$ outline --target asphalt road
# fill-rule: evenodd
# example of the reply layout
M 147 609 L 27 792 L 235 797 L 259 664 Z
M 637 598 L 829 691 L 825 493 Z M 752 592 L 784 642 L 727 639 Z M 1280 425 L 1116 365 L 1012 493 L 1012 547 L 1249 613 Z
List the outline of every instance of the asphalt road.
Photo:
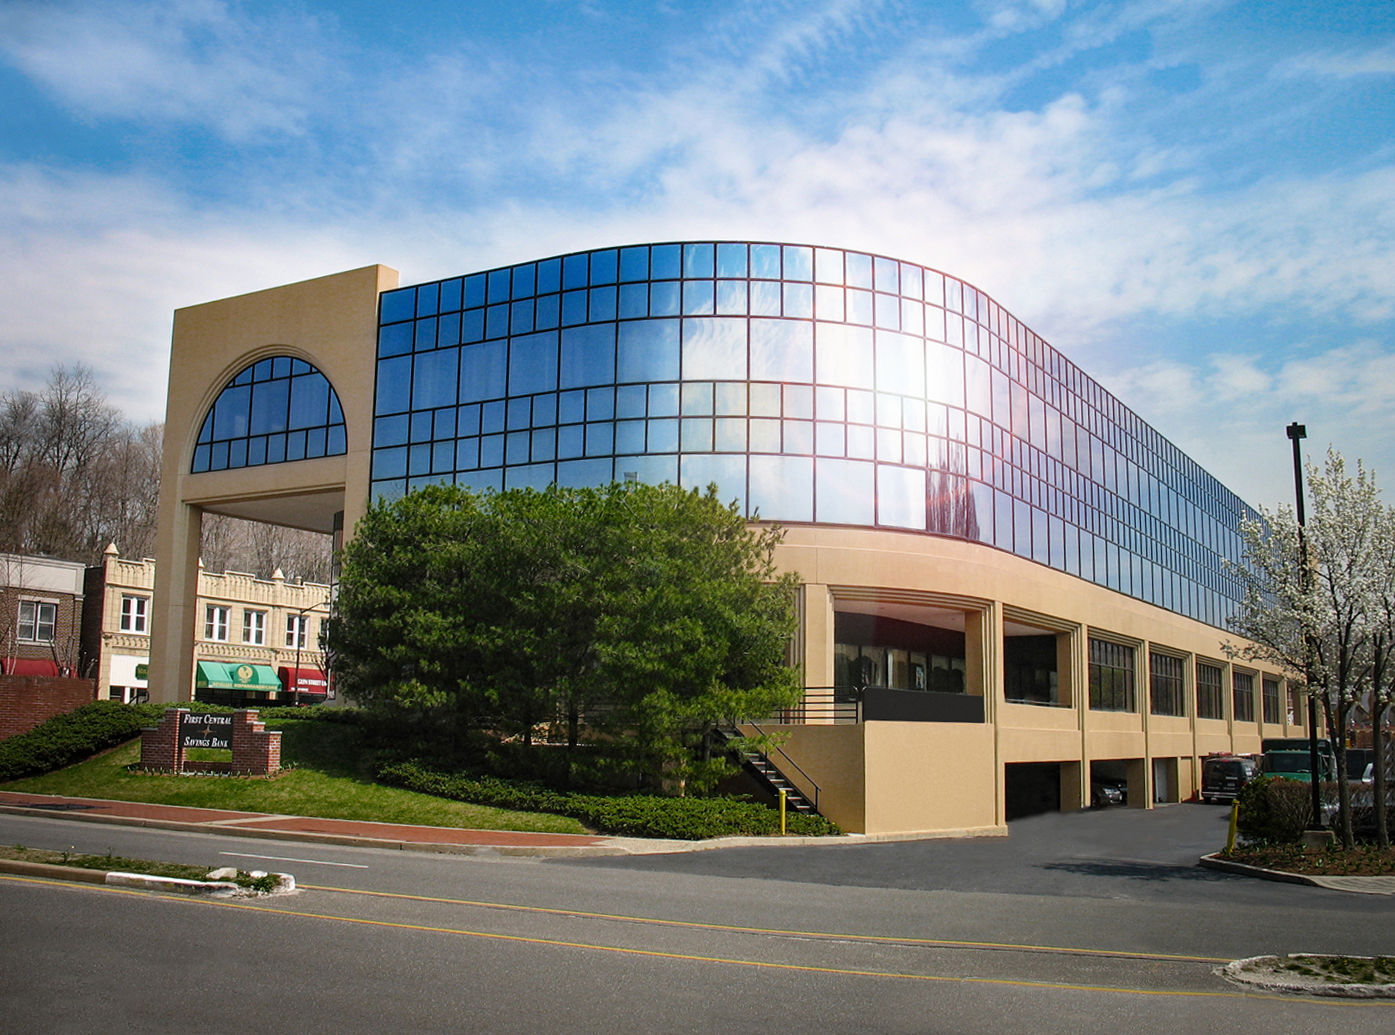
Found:
M 1395 1032 L 1395 1007 L 1247 995 L 1215 976 L 1217 961 L 1271 951 L 1390 952 L 1395 948 L 1395 901 L 1200 872 L 1194 859 L 1224 834 L 1223 810 L 1184 805 L 1150 814 L 1121 810 L 1025 821 L 1006 839 L 806 849 L 739 849 L 671 856 L 556 862 L 434 855 L 164 832 L 0 815 L 0 842 L 292 871 L 305 890 L 294 896 L 235 905 L 0 877 L 0 1032 L 220 1031 L 313 1032 L 653 1032 L 657 1031 L 1036 1032 L 1192 1031 L 1220 1025 L 1287 1032 Z

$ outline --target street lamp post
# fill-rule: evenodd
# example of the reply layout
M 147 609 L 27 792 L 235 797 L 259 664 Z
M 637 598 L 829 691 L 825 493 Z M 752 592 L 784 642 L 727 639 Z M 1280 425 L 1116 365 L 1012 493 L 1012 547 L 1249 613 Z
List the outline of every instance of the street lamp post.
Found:
M 1317 744 L 1317 709 L 1311 681 L 1311 660 L 1313 652 L 1312 636 L 1305 621 L 1304 636 L 1304 674 L 1308 700 L 1308 722 L 1313 826 L 1322 827 L 1319 756 Z M 1311 570 L 1309 565 L 1305 531 L 1305 508 L 1302 477 L 1301 442 L 1306 436 L 1306 426 L 1293 421 L 1285 430 L 1292 443 L 1297 517 L 1299 529 L 1300 561 L 1302 565 L 1305 591 L 1311 588 Z

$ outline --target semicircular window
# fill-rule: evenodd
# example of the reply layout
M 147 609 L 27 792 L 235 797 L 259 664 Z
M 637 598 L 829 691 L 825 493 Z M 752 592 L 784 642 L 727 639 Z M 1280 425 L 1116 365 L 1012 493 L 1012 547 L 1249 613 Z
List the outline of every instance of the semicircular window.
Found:
M 283 355 L 257 361 L 237 374 L 220 393 L 203 422 L 193 456 L 192 473 L 257 466 L 343 454 L 347 451 L 345 424 L 339 400 L 327 378 L 317 368 L 302 360 Z

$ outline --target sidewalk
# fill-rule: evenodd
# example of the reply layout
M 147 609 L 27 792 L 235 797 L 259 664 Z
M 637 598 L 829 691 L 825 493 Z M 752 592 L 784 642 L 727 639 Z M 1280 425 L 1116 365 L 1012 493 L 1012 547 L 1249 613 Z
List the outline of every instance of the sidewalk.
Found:
M 733 837 L 699 841 L 671 840 L 495 830 L 477 830 L 253 813 L 188 807 L 30 794 L 0 791 L 0 813 L 43 816 L 81 821 L 267 839 L 476 855 L 551 857 L 605 856 L 686 852 L 750 845 L 794 845 L 864 843 L 869 839 L 852 835 L 836 837 Z

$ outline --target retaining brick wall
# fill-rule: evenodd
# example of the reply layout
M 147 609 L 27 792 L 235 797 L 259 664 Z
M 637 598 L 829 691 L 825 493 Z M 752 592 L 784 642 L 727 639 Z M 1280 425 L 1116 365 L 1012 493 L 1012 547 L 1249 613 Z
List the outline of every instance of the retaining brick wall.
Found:
M 57 715 L 69 713 L 96 699 L 96 680 L 53 677 L 0 676 L 0 740 L 24 733 Z

